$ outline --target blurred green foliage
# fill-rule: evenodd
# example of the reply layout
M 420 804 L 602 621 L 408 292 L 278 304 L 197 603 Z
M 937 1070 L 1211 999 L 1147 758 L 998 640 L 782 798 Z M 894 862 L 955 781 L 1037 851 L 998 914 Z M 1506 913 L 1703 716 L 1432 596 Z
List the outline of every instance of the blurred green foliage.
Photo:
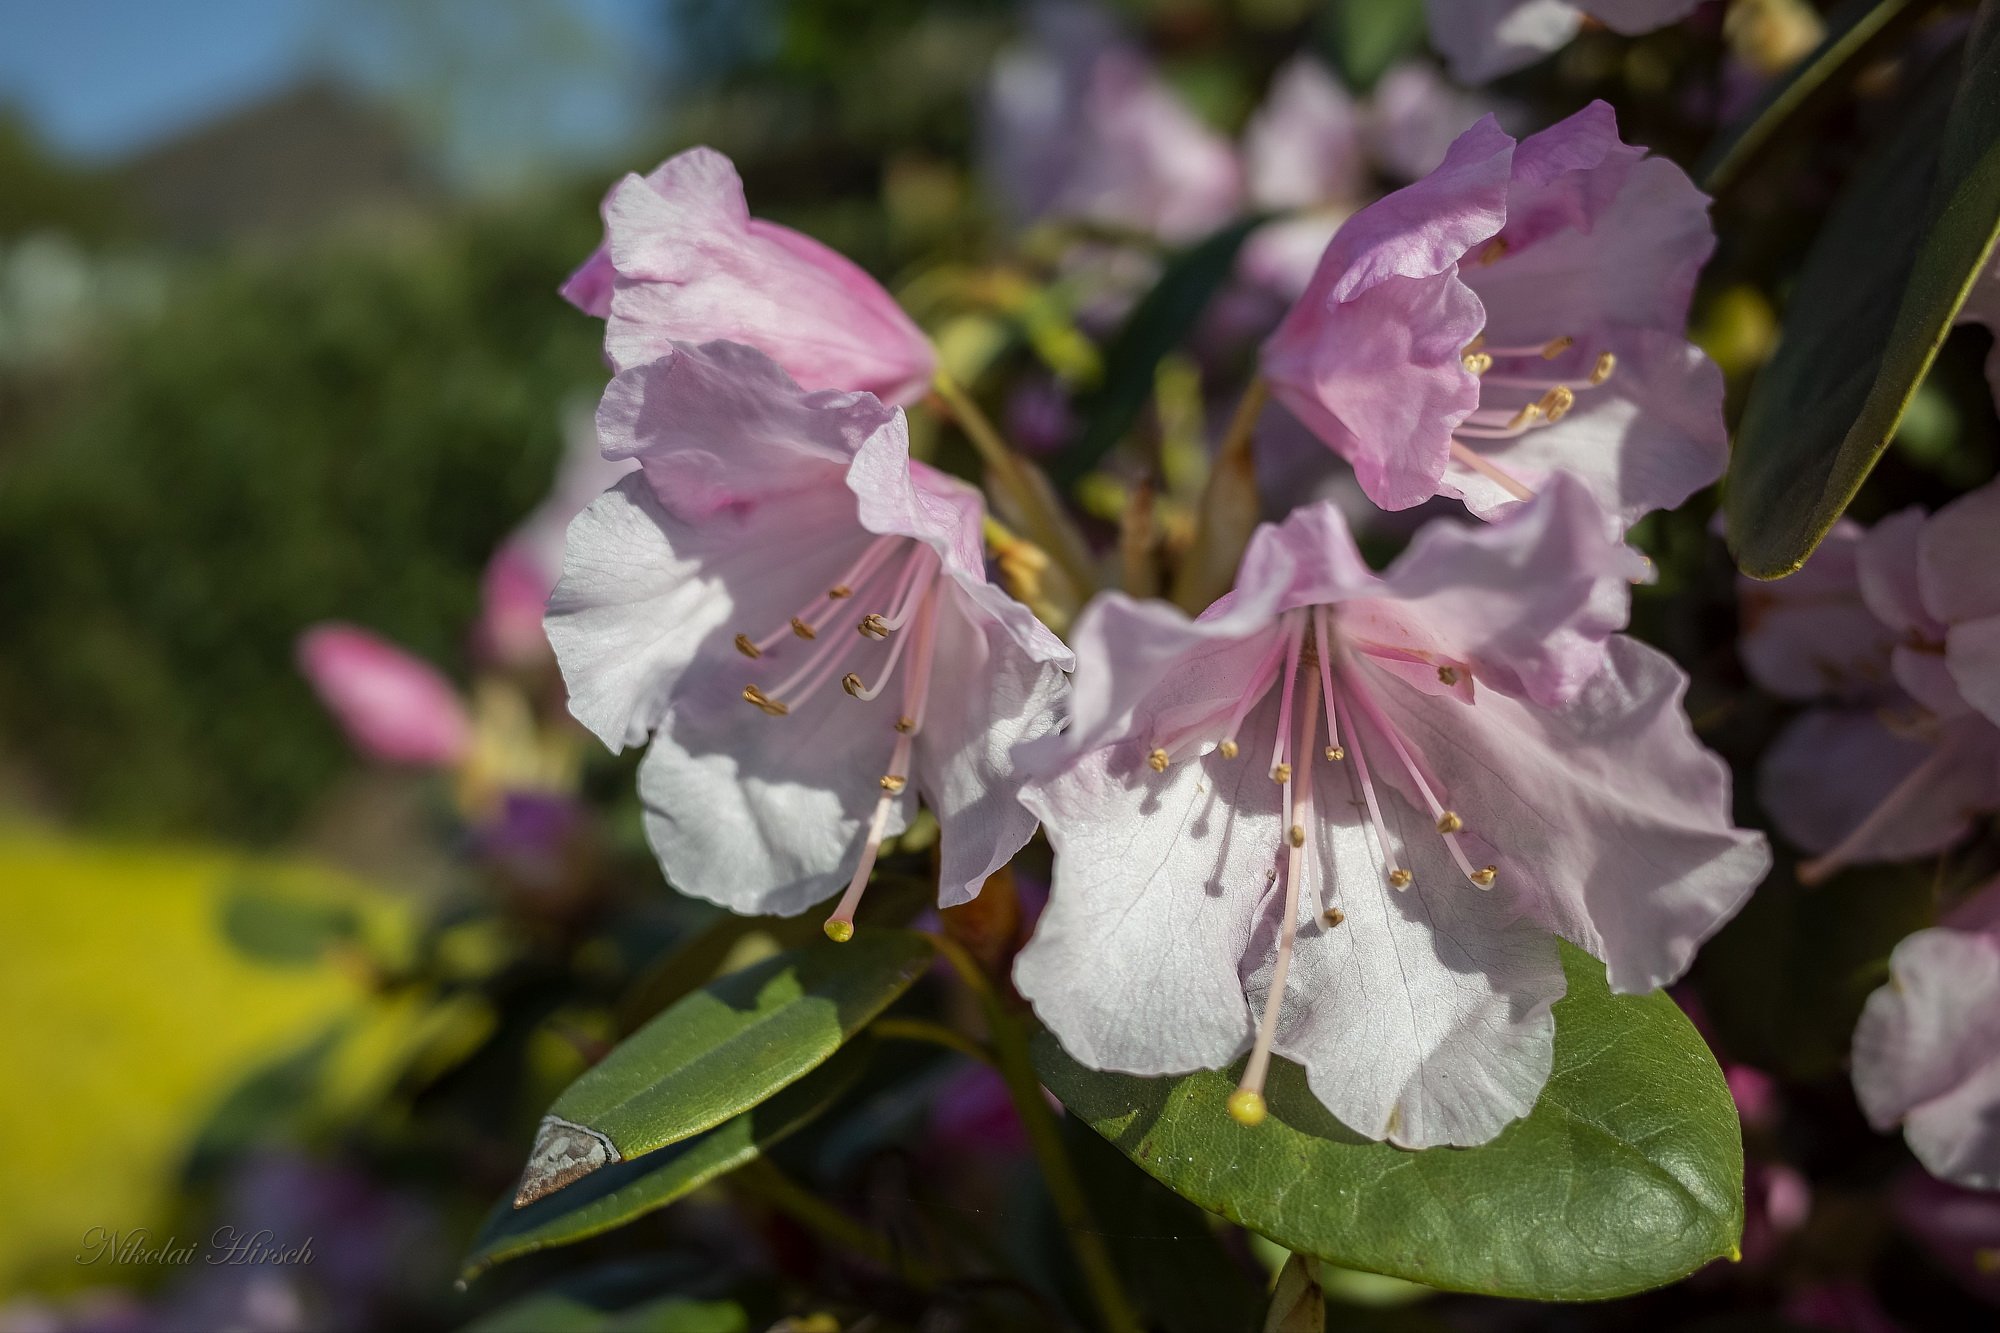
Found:
M 345 761 L 345 746 L 293 669 L 292 642 L 302 626 L 329 616 L 359 621 L 450 669 L 459 664 L 486 555 L 545 491 L 559 446 L 560 406 L 602 383 L 597 325 L 555 298 L 554 287 L 597 239 L 593 191 L 557 191 L 520 206 L 332 236 L 298 248 L 195 265 L 175 273 L 163 316 L 86 348 L 58 407 L 34 413 L 25 437 L 0 438 L 0 616 L 8 630 L 0 667 L 0 731 L 69 812 L 110 826 L 266 839 L 282 834 Z

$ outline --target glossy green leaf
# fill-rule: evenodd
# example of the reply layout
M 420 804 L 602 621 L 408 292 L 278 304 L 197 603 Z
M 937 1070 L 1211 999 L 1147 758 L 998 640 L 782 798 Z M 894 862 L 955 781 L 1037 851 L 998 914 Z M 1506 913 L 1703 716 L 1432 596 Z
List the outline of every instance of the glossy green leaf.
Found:
M 1171 258 L 1155 285 L 1134 308 L 1106 351 L 1104 381 L 1080 406 L 1086 425 L 1077 443 L 1053 460 L 1049 473 L 1057 485 L 1067 487 L 1091 471 L 1130 430 L 1152 394 L 1159 362 L 1185 339 L 1213 297 L 1233 270 L 1237 254 L 1248 235 L 1267 219 L 1261 216 L 1240 219 Z
M 2000 222 L 2000 13 L 1988 3 L 1968 40 L 1958 81 L 1935 78 L 1917 95 L 1894 132 L 1857 171 L 1810 250 L 1788 309 L 1779 348 L 1753 385 L 1731 463 L 1727 501 L 1728 539 L 1742 570 L 1756 577 L 1778 578 L 1797 569 L 1851 501 L 1887 444 L 1991 251 Z
M 845 1041 L 904 992 L 930 964 L 934 952 L 927 937 L 908 931 L 865 929 L 845 945 L 821 941 L 718 978 L 662 1012 L 571 1085 L 552 1106 L 549 1115 L 601 1134 L 624 1160 L 639 1157 L 706 1130 L 754 1106 L 827 1060 Z
M 668 1297 L 620 1310 L 604 1310 L 584 1300 L 558 1294 L 539 1294 L 495 1311 L 467 1326 L 463 1333 L 747 1333 L 748 1318 L 740 1306 L 726 1301 L 710 1302 Z
M 1322 30 L 1328 50 L 1346 85 L 1357 93 L 1369 92 L 1392 64 L 1414 51 L 1425 34 L 1425 12 L 1422 0 L 1331 0 L 1322 13 Z
M 1801 127 L 1842 88 L 1868 57 L 1894 40 L 1929 9 L 1921 0 L 1851 0 L 1827 17 L 1827 34 L 1817 48 L 1763 92 L 1755 104 L 1718 137 L 1699 162 L 1694 173 L 1709 193 L 1718 193 L 1734 183 L 1784 129 Z
M 1742 1155 L 1737 1113 L 1719 1069 L 1694 1028 L 1665 995 L 1612 996 L 1597 961 L 1565 948 L 1569 995 L 1558 1003 L 1554 1071 L 1532 1115 L 1480 1148 L 1411 1152 L 1361 1138 L 1339 1124 L 1309 1091 L 1301 1068 L 1277 1060 L 1266 1091 L 1270 1116 L 1254 1130 L 1235 1123 L 1224 1106 L 1237 1081 L 1234 1071 L 1204 1071 L 1178 1079 L 1146 1079 L 1086 1070 L 1045 1034 L 1035 1048 L 1044 1083 L 1076 1114 L 1176 1192 L 1303 1255 L 1447 1289 L 1549 1300 L 1601 1299 L 1671 1282 L 1736 1247 L 1742 1224 Z
M 679 1200 L 705 1184 L 760 1157 L 764 1151 L 820 1114 L 854 1084 L 866 1065 L 871 1043 L 865 1039 L 849 1044 L 821 1068 L 771 1098 L 715 1128 L 634 1161 L 616 1162 L 524 1207 L 513 1208 L 511 1199 L 501 1200 L 489 1216 L 465 1263 L 468 1278 L 498 1263 L 546 1248 L 572 1244 L 624 1225 Z

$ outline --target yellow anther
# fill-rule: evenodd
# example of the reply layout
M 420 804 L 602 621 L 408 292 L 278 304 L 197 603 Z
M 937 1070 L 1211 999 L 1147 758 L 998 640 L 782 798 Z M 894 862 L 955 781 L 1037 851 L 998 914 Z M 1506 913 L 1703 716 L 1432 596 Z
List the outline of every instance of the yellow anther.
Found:
M 1326 759 L 1337 762 L 1345 759 L 1345 752 L 1344 747 L 1334 745 L 1326 746 L 1323 752 Z
M 904 790 L 907 780 L 904 775 L 892 774 L 886 774 L 879 779 L 879 784 L 882 789 L 892 794 L 897 794 Z
M 1569 411 L 1574 404 L 1575 399 L 1573 391 L 1566 386 L 1558 385 L 1548 390 L 1538 404 L 1542 412 L 1550 423 L 1558 421 Z
M 1521 430 L 1535 423 L 1541 417 L 1541 409 L 1538 403 L 1530 403 L 1519 410 L 1509 422 L 1507 429 L 1513 431 Z
M 829 939 L 837 943 L 844 943 L 850 940 L 854 933 L 854 928 L 851 922 L 836 918 L 825 921 L 823 928 L 824 932 Z
M 1271 771 L 1271 777 L 1273 781 L 1281 783 L 1290 782 L 1292 775 L 1292 767 L 1287 763 L 1278 763 Z
M 1218 744 L 1218 751 L 1224 759 L 1234 759 L 1239 753 L 1238 743 L 1232 739 L 1225 739 Z
M 859 698 L 864 690 L 864 682 L 856 673 L 848 673 L 843 676 L 841 681 L 843 689 L 851 696 Z
M 734 643 L 737 650 L 745 656 L 754 659 L 761 657 L 762 652 L 752 640 L 745 634 L 740 633 L 735 636 Z
M 1464 348 L 1464 354 L 1475 354 L 1483 350 L 1486 340 L 1483 331 L 1471 340 Z
M 1552 339 L 1542 347 L 1540 354 L 1544 359 L 1553 360 L 1574 345 L 1575 339 L 1571 336 L 1565 335 Z
M 1294 824 L 1289 829 L 1289 839 L 1292 847 L 1302 847 L 1305 842 L 1305 831 L 1302 825 Z
M 853 592 L 852 588 L 846 585 L 837 585 L 829 589 L 827 596 L 831 600 L 840 600 L 852 596 Z
M 1413 875 L 1408 869 L 1396 868 L 1389 871 L 1388 880 L 1391 886 L 1399 890 L 1407 889 L 1413 881 Z
M 793 617 L 790 623 L 793 633 L 801 639 L 810 640 L 816 639 L 817 635 L 813 628 L 798 617 Z
M 743 688 L 742 698 L 770 716 L 785 716 L 789 710 L 787 704 L 767 697 L 756 685 L 749 685 Z
M 1250 1128 L 1262 1123 L 1267 1113 L 1265 1100 L 1260 1093 L 1249 1089 L 1239 1088 L 1228 1098 L 1227 1107 L 1229 1115 L 1240 1124 Z
M 916 726 L 915 719 L 906 715 L 899 718 L 895 725 L 895 730 L 902 734 L 909 734 L 914 732 Z
M 1591 386 L 1600 385 L 1610 378 L 1616 366 L 1616 356 L 1608 351 L 1599 355 L 1589 379 Z
M 1327 927 L 1337 927 L 1346 919 L 1344 913 L 1338 907 L 1328 909 L 1320 918 Z
M 1455 667 L 1447 665 L 1438 668 L 1437 675 L 1440 682 L 1447 686 L 1455 686 L 1458 681 L 1458 673 Z
M 1490 888 L 1497 878 L 1497 866 L 1489 865 L 1473 872 L 1470 877 L 1473 883 L 1482 889 Z
M 859 633 L 866 637 L 885 639 L 889 636 L 890 631 L 885 619 L 880 614 L 870 613 L 862 618 L 857 627 Z
M 1164 773 L 1169 766 L 1170 760 L 1166 751 L 1161 748 L 1155 748 L 1149 752 L 1147 763 L 1155 773 Z
M 1475 376 L 1480 376 L 1492 369 L 1493 359 L 1491 355 L 1484 353 L 1467 351 L 1461 355 L 1461 363 L 1464 369 Z
M 1489 266 L 1505 256 L 1511 247 L 1503 237 L 1493 237 L 1482 250 L 1477 261 L 1481 266 Z
M 1453 811 L 1446 810 L 1438 818 L 1436 822 L 1437 830 L 1442 834 L 1454 834 L 1462 830 L 1464 826 L 1461 817 Z

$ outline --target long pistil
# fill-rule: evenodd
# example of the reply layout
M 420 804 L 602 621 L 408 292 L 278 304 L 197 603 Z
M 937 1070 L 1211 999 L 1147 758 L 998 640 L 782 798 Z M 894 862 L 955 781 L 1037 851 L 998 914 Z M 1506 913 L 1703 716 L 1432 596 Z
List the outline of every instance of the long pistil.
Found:
M 1312 766 L 1320 695 L 1309 688 L 1304 691 L 1304 704 L 1294 756 L 1297 768 L 1279 761 L 1287 773 L 1283 806 L 1289 817 L 1286 842 L 1286 880 L 1278 945 L 1266 1001 L 1253 1048 L 1237 1090 L 1228 1099 L 1229 1114 L 1241 1124 L 1254 1127 L 1266 1118 L 1267 1109 L 1263 1093 L 1296 938 L 1298 906 L 1307 855 L 1307 833 L 1312 825 Z M 1295 638 L 1291 657 L 1295 669 L 1299 655 Z M 1289 711 L 1291 685 L 1288 680 L 1284 708 Z M 1289 736 L 1280 724 L 1280 750 Z

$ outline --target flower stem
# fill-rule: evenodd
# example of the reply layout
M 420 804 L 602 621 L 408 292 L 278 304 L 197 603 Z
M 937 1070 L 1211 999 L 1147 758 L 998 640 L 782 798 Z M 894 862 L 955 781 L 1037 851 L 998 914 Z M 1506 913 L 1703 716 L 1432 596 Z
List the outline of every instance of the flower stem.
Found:
M 936 946 L 976 996 L 985 1015 L 998 1065 L 1036 1156 L 1052 1200 L 1107 1333 L 1139 1333 L 1140 1326 L 1091 1215 L 1087 1201 L 1050 1112 L 1030 1058 L 1027 1037 L 975 960 L 955 941 L 941 935 L 932 936 Z
M 1012 448 L 966 390 L 940 368 L 933 380 L 933 390 L 992 473 L 996 486 L 1009 496 L 1033 539 L 1056 560 L 1067 580 L 1073 585 L 1079 604 L 1095 591 L 1096 581 L 1090 557 L 1080 535 L 1061 509 L 1048 482 Z
M 730 1178 L 757 1199 L 832 1243 L 895 1272 L 912 1285 L 926 1287 L 938 1284 L 939 1276 L 900 1250 L 889 1238 L 851 1218 L 799 1184 L 767 1159 L 759 1157 L 737 1169 Z
M 878 1038 L 928 1043 L 946 1048 L 997 1069 L 998 1062 L 994 1054 L 981 1044 L 946 1026 L 929 1020 L 902 1018 L 881 1018 L 871 1024 L 869 1030 Z

